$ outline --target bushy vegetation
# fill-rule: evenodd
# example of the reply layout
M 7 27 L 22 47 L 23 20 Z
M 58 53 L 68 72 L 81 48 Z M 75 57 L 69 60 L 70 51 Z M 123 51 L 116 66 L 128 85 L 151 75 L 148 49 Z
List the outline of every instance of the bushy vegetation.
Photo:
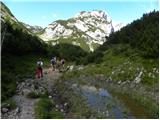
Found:
M 2 33 L 5 34 L 4 38 L 2 42 L 2 56 L 7 54 L 18 55 L 35 54 L 43 55 L 47 54 L 47 45 L 43 42 L 37 37 L 30 34 L 25 31 L 23 33 L 23 29 L 16 26 L 15 26 L 8 21 L 7 22 L 7 19 L 5 23 L 2 23 Z M 5 33 L 3 33 L 3 30 L 6 29 Z
M 1 84 L 2 96 L 1 95 L 2 101 L 6 100 L 14 94 L 16 90 L 17 82 L 24 80 L 22 79 L 29 76 L 34 78 L 36 66 L 36 62 L 39 58 L 40 56 L 43 60 L 45 59 L 46 60 L 48 49 L 48 45 L 43 42 L 37 37 L 31 34 L 21 23 L 13 21 L 8 15 L 7 17 L 3 18 L 2 25 L 1 23 L 2 29 L 2 38 L 1 44 L 2 42 L 1 50 L 1 65 L 2 73 L 1 71 L 2 80 Z M 3 11 L 9 12 L 5 9 L 8 8 L 2 4 Z
M 41 57 L 44 63 L 44 67 L 47 67 L 50 61 L 49 62 L 48 58 L 41 56 L 32 55 L 20 56 L 21 57 L 10 55 L 6 55 L 1 57 L 2 62 L 1 60 L 1 69 L 2 67 L 1 76 L 2 79 L 1 84 L 1 95 L 2 101 L 6 100 L 14 94 L 16 90 L 17 82 L 21 82 L 22 81 L 26 78 L 31 77 L 29 78 L 33 78 L 35 77 L 36 67 L 36 61 Z
M 2 103 L 1 106 L 1 107 L 11 109 L 11 110 L 16 108 L 16 102 L 11 99 L 9 99 L 4 102 L 6 103 Z
M 36 118 L 41 119 L 60 119 L 64 118 L 63 114 L 61 112 L 57 111 L 54 110 L 55 103 L 49 99 L 45 98 L 41 99 L 40 99 L 37 104 L 35 110 L 35 112 Z
M 80 60 L 87 55 L 87 52 L 86 52 L 78 46 L 76 46 L 69 44 L 58 44 L 51 48 L 51 54 L 52 54 L 59 57 L 60 58 L 64 58 L 66 60 L 71 62 L 72 61 L 77 61 L 75 62 L 80 63 Z
M 32 98 L 30 99 L 34 98 L 32 99 L 37 98 L 47 98 L 49 95 L 48 91 L 46 89 L 45 91 L 42 95 L 42 93 L 38 93 L 33 91 L 28 93 L 27 96 L 27 98 Z
M 136 20 L 129 24 L 125 27 L 121 29 L 121 30 L 114 33 L 109 36 L 108 41 L 109 43 L 114 44 L 128 44 L 134 49 L 138 49 L 142 56 L 147 57 L 158 58 L 159 48 L 159 12 L 154 11 L 150 13 L 148 13 L 143 15 L 143 17 L 137 20 Z M 107 42 L 106 44 L 108 44 Z

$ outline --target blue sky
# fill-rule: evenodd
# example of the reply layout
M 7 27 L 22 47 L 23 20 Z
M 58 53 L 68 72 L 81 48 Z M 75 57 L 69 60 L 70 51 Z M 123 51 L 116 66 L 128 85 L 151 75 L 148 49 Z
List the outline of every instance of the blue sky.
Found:
M 44 27 L 45 27 L 50 23 L 56 20 L 61 19 L 67 19 L 72 17 L 77 13 L 81 11 L 102 10 L 106 11 L 112 19 L 114 21 L 118 22 L 129 23 L 141 17 L 144 13 L 155 10 L 159 10 L 158 1 L 159 0 L 94 0 L 93 2 L 89 2 L 92 0 L 61 0 L 57 1 L 53 0 L 4 0 L 3 2 L 8 6 L 11 11 L 18 20 L 31 25 L 38 25 Z

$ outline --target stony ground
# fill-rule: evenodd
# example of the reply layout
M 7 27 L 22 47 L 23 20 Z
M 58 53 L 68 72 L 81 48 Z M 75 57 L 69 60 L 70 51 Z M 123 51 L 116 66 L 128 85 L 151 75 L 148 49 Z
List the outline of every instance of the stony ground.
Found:
M 7 119 L 33 119 L 35 118 L 34 113 L 35 104 L 37 103 L 39 99 L 32 99 L 27 97 L 27 94 L 31 92 L 42 93 L 40 94 L 45 94 L 46 89 L 49 93 L 53 91 L 54 80 L 59 78 L 61 74 L 60 73 L 56 71 L 52 71 L 52 69 L 45 69 L 44 72 L 44 77 L 39 79 L 27 79 L 23 82 L 17 85 L 17 90 L 16 94 L 11 98 L 16 102 L 17 108 L 13 110 L 9 110 L 6 108 L 2 108 L 2 118 Z M 48 96 L 51 97 L 53 96 Z

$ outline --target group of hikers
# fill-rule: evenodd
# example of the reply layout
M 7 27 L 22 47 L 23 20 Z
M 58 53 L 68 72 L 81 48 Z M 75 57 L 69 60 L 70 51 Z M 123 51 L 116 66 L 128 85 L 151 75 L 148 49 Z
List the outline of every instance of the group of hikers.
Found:
M 58 60 L 56 57 L 57 56 L 53 57 L 52 56 L 50 63 L 51 61 L 51 66 L 53 71 L 56 71 L 57 70 L 61 72 L 62 69 L 64 69 L 65 59 Z M 36 78 L 40 78 L 43 77 L 43 62 L 41 58 L 39 58 L 39 60 L 37 62 L 36 76 Z

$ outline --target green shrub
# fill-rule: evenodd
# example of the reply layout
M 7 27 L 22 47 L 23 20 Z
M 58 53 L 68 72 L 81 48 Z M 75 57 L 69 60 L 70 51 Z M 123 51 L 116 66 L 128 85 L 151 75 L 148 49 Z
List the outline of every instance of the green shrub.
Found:
M 1 104 L 1 107 L 3 107 L 11 109 L 15 109 L 16 107 L 16 102 L 11 99 L 8 100 Z
M 27 94 L 27 98 L 39 98 L 41 96 L 37 93 L 35 92 L 31 92 Z
M 15 93 L 16 89 L 16 79 L 17 79 L 14 74 L 9 72 L 7 73 L 6 71 L 2 71 L 2 81 L 1 88 L 2 92 L 1 90 L 2 94 L 1 98 L 2 96 L 2 101 L 9 99 L 7 98 L 10 97 Z
M 51 110 L 53 106 L 52 102 L 48 99 L 40 99 L 38 103 L 37 104 L 36 109 L 35 107 L 35 112 L 36 118 L 42 119 L 46 119 L 50 117 L 49 113 Z
M 53 110 L 49 112 L 49 115 L 50 119 L 63 119 L 64 117 L 64 115 L 62 113 L 58 111 Z
M 41 119 L 57 119 L 62 118 L 60 119 L 64 118 L 63 114 L 60 112 L 54 110 L 55 103 L 53 102 L 55 101 L 51 101 L 51 100 L 47 98 L 43 98 L 41 99 L 40 99 L 35 108 L 35 112 L 36 118 Z

